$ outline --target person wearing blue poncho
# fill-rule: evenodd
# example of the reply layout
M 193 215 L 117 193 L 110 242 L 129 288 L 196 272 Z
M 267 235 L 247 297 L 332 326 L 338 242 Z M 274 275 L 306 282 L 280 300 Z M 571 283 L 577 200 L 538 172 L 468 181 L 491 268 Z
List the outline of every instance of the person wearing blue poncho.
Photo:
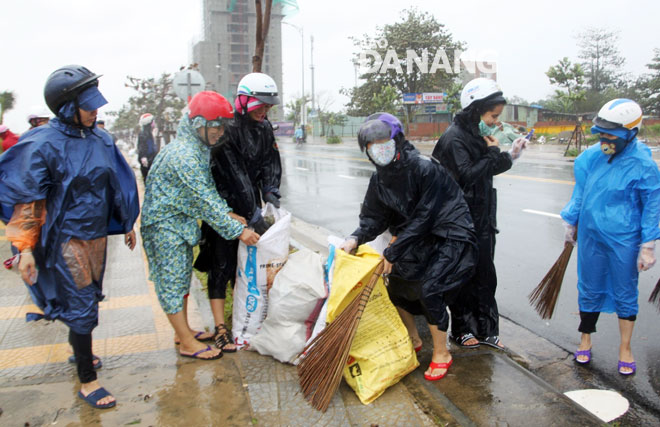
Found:
M 604 105 L 595 119 L 591 132 L 600 135 L 600 143 L 589 148 L 576 159 L 574 169 L 576 182 L 571 199 L 561 212 L 566 228 L 566 241 L 576 245 L 575 236 L 577 231 L 578 253 L 578 300 L 581 320 L 578 331 L 582 333 L 580 346 L 575 354 L 576 363 L 585 364 L 591 361 L 591 334 L 596 332 L 596 323 L 601 312 L 614 312 L 618 315 L 621 340 L 619 351 L 618 372 L 623 375 L 634 374 L 636 369 L 630 343 L 638 309 L 638 272 L 647 270 L 655 264 L 655 240 L 660 239 L 660 173 L 648 147 L 636 139 L 642 120 L 642 111 L 638 104 L 628 99 L 615 99 Z
M 102 285 L 106 259 L 107 235 L 125 233 L 125 242 L 132 250 L 136 242 L 133 226 L 139 213 L 138 193 L 134 174 L 108 134 L 98 130 L 95 124 L 98 108 L 108 103 L 97 88 L 99 76 L 79 65 L 69 65 L 54 71 L 48 78 L 44 90 L 47 105 L 56 116 L 50 123 L 29 132 L 9 151 L 0 156 L 0 219 L 7 224 L 6 236 L 20 253 L 19 270 L 23 279 L 28 285 L 34 301 L 43 311 L 43 315 L 32 317 L 63 321 L 70 328 L 69 341 L 73 348 L 81 389 L 78 395 L 94 408 L 108 408 L 116 405 L 114 397 L 98 383 L 95 368 L 92 346 L 92 330 L 98 325 L 98 305 L 103 298 Z

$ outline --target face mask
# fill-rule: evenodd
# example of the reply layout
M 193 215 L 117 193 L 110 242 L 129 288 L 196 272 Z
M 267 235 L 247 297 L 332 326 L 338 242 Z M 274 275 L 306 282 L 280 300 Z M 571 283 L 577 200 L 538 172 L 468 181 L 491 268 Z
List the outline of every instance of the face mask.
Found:
M 390 140 L 383 143 L 376 143 L 372 144 L 367 148 L 367 152 L 375 164 L 382 167 L 388 165 L 394 158 L 396 151 L 396 146 L 394 140 Z
M 489 126 L 482 120 L 481 119 L 478 127 L 480 136 L 490 136 L 493 132 L 495 130 L 495 126 Z
M 601 150 L 604 154 L 608 155 L 612 155 L 616 153 L 623 151 L 627 143 L 625 139 L 618 137 L 615 139 L 609 139 L 601 138 L 600 140 L 601 146 Z

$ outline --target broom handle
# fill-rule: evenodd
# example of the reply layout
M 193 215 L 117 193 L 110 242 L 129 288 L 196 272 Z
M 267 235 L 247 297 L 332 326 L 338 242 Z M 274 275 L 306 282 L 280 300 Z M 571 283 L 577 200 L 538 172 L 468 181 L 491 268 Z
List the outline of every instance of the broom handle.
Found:
M 360 301 L 358 306 L 357 315 L 357 319 L 359 320 L 367 304 L 370 297 L 371 293 L 383 271 L 384 267 L 384 262 L 385 261 L 381 260 L 371 276 L 370 280 L 363 290 L 360 296 Z

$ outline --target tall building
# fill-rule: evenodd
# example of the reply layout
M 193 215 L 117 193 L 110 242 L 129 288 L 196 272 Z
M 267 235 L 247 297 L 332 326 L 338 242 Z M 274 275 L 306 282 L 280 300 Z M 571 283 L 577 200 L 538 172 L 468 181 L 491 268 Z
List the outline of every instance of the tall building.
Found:
M 238 83 L 241 78 L 252 71 L 252 62 L 256 41 L 256 11 L 254 1 L 250 0 L 203 0 L 203 40 L 193 44 L 193 62 L 198 64 L 199 70 L 206 80 L 206 89 L 219 92 L 230 100 L 234 99 Z M 265 45 L 262 71 L 272 77 L 277 84 L 282 100 L 282 56 L 281 21 L 284 16 L 281 12 L 281 5 L 273 5 L 269 30 Z M 279 119 L 282 115 L 283 108 L 281 105 L 272 119 Z

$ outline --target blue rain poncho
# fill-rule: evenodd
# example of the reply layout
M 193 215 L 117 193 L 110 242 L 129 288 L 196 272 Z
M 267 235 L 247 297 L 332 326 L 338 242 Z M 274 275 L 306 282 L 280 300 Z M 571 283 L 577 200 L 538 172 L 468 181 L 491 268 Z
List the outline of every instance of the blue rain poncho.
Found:
M 602 152 L 598 143 L 590 147 L 575 160 L 574 171 L 576 182 L 571 199 L 561 213 L 562 219 L 578 228 L 578 300 L 580 310 L 586 312 L 616 312 L 618 316 L 623 318 L 636 315 L 638 311 L 638 273 L 636 263 L 641 244 L 660 238 L 660 173 L 648 147 L 635 139 L 609 163 L 610 157 Z
M 35 304 L 43 310 L 45 319 L 61 320 L 78 334 L 90 333 L 98 321 L 98 303 L 102 298 L 102 277 L 105 264 L 105 243 L 100 239 L 101 247 L 95 249 L 100 256 L 89 267 L 96 279 L 82 287 L 73 276 L 71 257 L 65 257 L 69 242 L 74 240 L 89 241 L 103 238 L 110 234 L 124 234 L 130 232 L 139 213 L 138 197 L 134 174 L 109 135 L 96 129 L 73 127 L 54 117 L 49 124 L 35 129 L 24 136 L 18 144 L 0 157 L 0 219 L 6 223 L 10 220 L 15 205 L 46 199 L 46 219 L 33 253 L 39 271 L 37 282 L 30 288 Z

